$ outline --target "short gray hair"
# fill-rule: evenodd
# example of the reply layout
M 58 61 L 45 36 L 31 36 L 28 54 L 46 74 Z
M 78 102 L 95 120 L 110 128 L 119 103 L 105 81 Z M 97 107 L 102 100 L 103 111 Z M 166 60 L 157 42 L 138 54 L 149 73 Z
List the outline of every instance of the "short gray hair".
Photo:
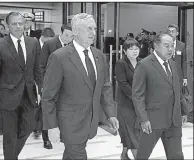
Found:
M 93 16 L 89 14 L 85 13 L 77 13 L 79 14 L 74 15 L 71 21 L 71 26 L 74 27 L 79 25 L 82 20 L 82 22 L 88 19 L 89 18 L 93 18 Z

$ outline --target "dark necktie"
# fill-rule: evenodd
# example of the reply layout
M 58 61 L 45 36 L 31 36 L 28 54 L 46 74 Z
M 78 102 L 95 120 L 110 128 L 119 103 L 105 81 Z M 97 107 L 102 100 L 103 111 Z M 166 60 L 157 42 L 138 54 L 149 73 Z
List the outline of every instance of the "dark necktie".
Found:
M 20 62 L 24 68 L 25 65 L 25 62 L 23 50 L 21 46 L 21 42 L 20 44 L 21 40 L 16 41 L 18 42 L 18 54 Z
M 28 32 L 26 32 L 26 36 L 28 36 Z
M 172 82 L 172 75 L 169 69 L 168 64 L 165 60 L 163 64 L 164 65 L 167 73 L 167 75 L 170 81 Z
M 86 49 L 83 51 L 85 55 L 85 60 L 88 73 L 88 76 L 90 80 L 93 87 L 93 90 L 96 84 L 96 79 L 94 67 L 88 55 L 88 50 Z

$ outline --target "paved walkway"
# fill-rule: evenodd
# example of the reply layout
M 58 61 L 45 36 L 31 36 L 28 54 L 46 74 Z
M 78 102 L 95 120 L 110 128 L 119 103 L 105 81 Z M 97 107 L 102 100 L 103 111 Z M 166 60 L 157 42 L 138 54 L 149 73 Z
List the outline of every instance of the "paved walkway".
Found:
M 88 158 L 91 159 L 120 159 L 120 154 L 122 149 L 122 145 L 120 143 L 120 138 L 118 135 L 114 136 L 111 134 L 100 128 L 99 127 L 97 136 L 93 139 L 88 142 L 87 148 Z M 43 144 L 41 139 L 36 140 L 35 141 L 31 135 L 28 140 L 19 157 L 19 159 L 61 159 L 63 152 L 64 148 L 63 144 L 53 144 L 53 148 L 52 150 L 48 150 L 43 148 Z M 183 144 L 183 154 L 184 152 L 185 159 L 193 159 L 193 124 L 189 123 L 186 123 L 183 127 L 183 135 L 182 140 Z M 160 139 L 156 146 L 151 155 L 150 159 L 166 159 L 164 149 L 162 145 L 161 141 Z M 0 159 L 3 159 L 2 140 L 2 136 L 0 136 Z M 132 155 L 129 151 L 129 157 L 132 158 Z

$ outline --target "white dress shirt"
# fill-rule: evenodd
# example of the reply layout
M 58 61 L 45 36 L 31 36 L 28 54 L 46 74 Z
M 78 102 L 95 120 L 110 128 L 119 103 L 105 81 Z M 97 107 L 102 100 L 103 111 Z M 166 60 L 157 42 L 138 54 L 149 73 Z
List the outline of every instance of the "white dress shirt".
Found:
M 31 36 L 30 35 L 30 29 L 28 30 L 29 31 L 24 31 L 24 35 L 27 36 Z M 26 32 L 29 34 L 27 35 L 26 34 Z
M 174 46 L 173 57 L 175 56 L 176 48 L 176 40 L 173 42 Z
M 26 48 L 23 34 L 21 38 L 20 37 L 21 42 L 20 42 L 24 55 L 24 59 L 26 64 L 27 55 L 26 52 Z M 18 52 L 18 39 L 11 34 L 10 35 L 10 36 L 13 42 L 17 52 Z
M 85 59 L 85 55 L 83 51 L 86 49 L 84 48 L 80 45 L 74 40 L 73 39 L 73 43 L 75 47 L 75 48 L 77 51 L 79 56 L 86 71 L 87 75 L 88 75 L 87 67 L 86 64 Z M 95 71 L 96 79 L 97 81 L 97 71 L 95 61 L 91 50 L 90 47 L 87 48 L 88 52 L 88 56 L 90 59 L 93 65 Z
M 64 43 L 63 43 L 61 38 L 59 34 L 59 39 L 61 43 L 62 47 L 64 47 Z
M 176 48 L 176 40 L 173 42 L 174 46 L 174 51 Z
M 155 51 L 154 49 L 154 52 L 153 52 L 159 62 L 166 73 L 168 76 L 166 69 L 164 65 L 164 60 L 163 60 L 159 57 Z M 172 74 L 171 69 L 169 65 L 168 61 L 166 61 L 168 65 L 168 68 Z
M 39 42 L 42 50 L 42 48 L 44 43 L 42 41 L 40 37 Z

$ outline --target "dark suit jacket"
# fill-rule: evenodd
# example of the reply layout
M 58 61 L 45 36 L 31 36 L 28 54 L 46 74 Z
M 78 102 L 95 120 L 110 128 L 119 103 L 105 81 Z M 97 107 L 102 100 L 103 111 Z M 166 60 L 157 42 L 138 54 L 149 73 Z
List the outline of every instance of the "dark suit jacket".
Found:
M 115 68 L 116 79 L 118 83 L 118 86 L 116 99 L 119 107 L 128 107 L 134 109 L 132 101 L 132 84 L 134 71 L 134 67 L 132 65 L 130 61 L 127 57 L 128 56 L 124 56 L 124 58 L 117 61 Z M 137 58 L 137 61 L 141 60 L 139 59 L 141 58 Z
M 93 53 L 97 69 L 97 79 L 95 89 L 93 94 L 92 87 L 80 58 L 72 42 L 71 44 L 59 49 L 50 55 L 48 62 L 46 73 L 44 78 L 43 87 L 42 99 L 43 119 L 43 129 L 49 129 L 54 128 L 59 126 L 61 133 L 62 137 L 62 141 L 66 143 L 73 143 L 77 144 L 85 142 L 88 138 L 92 138 L 96 135 L 98 126 L 99 118 L 99 112 L 102 106 L 101 105 L 103 102 L 107 115 L 110 117 L 115 116 L 114 110 L 115 104 L 112 98 L 112 91 L 111 84 L 109 80 L 107 64 L 103 55 L 98 49 L 91 47 L 92 53 Z
M 48 59 L 51 53 L 52 53 L 58 49 L 62 47 L 60 40 L 59 41 L 59 36 L 57 36 L 45 42 L 41 50 L 40 57 L 40 64 L 42 72 L 43 76 L 44 75 L 46 71 L 46 67 Z
M 36 32 L 34 30 L 30 30 L 30 35 L 28 36 L 32 37 L 36 37 Z
M 39 55 L 38 57 L 39 50 L 38 43 L 36 39 L 29 37 L 24 36 L 25 43 L 26 47 L 27 60 L 25 68 L 23 68 L 19 60 L 17 52 L 10 36 L 8 36 L 4 38 L 4 39 L 0 44 L 0 105 L 1 103 L 0 108 L 8 110 L 12 110 L 17 108 L 21 100 L 25 85 L 27 86 L 27 89 L 29 97 L 33 105 L 36 106 L 36 96 L 33 90 L 33 88 L 35 81 L 39 86 L 41 82 L 41 74 L 39 64 Z
M 179 75 L 179 79 L 182 86 L 183 79 L 187 79 L 187 57 L 185 49 L 185 44 L 183 42 L 176 40 L 176 46 L 175 53 L 175 57 L 172 57 L 172 61 L 173 59 L 176 63 L 177 70 Z M 181 51 L 181 55 L 177 55 L 177 51 Z
M 144 58 L 148 56 L 149 54 L 149 43 L 147 39 L 146 38 L 144 39 L 140 41 L 139 40 L 140 47 L 140 51 L 139 56 L 140 58 Z
M 119 126 L 122 126 L 122 123 L 126 124 L 123 122 L 124 120 L 128 122 L 127 125 L 129 127 L 135 128 L 134 127 L 136 120 L 136 115 L 132 100 L 132 85 L 134 70 L 134 68 L 129 60 L 126 55 L 123 58 L 123 59 L 118 60 L 115 67 L 115 71 L 116 79 L 118 83 L 117 94 L 116 93 L 117 111 L 117 116 L 119 121 L 121 125 Z M 141 58 L 137 58 L 137 61 L 141 60 L 139 59 Z M 120 128 L 122 131 L 122 127 Z
M 139 122 L 148 121 L 148 119 L 151 123 L 152 129 L 157 129 L 168 128 L 172 124 L 177 127 L 180 127 L 182 123 L 181 119 L 180 91 L 181 93 L 180 87 L 179 80 L 175 64 L 171 59 L 169 62 L 171 68 L 173 79 L 173 83 L 170 83 L 166 73 L 157 59 L 153 53 L 146 58 L 140 61 L 135 71 L 134 76 L 132 90 L 132 98 L 138 119 L 137 120 L 137 127 Z

